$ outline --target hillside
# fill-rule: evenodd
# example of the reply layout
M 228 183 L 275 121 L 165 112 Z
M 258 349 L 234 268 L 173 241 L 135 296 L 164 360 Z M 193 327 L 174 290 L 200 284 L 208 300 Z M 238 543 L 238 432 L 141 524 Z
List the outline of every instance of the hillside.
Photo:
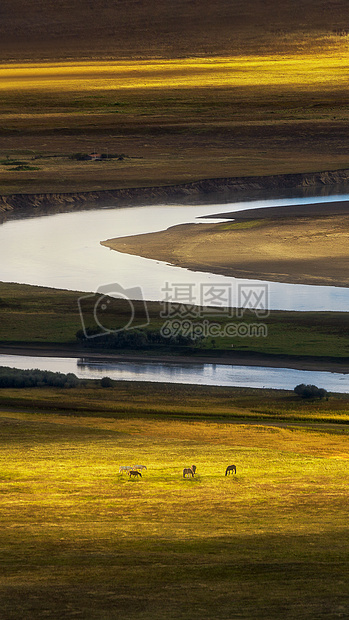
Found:
M 0 8 L 0 51 L 3 60 L 17 60 L 42 58 L 93 57 L 173 57 L 193 55 L 225 55 L 275 51 L 294 52 L 304 49 L 322 49 L 338 39 L 346 38 L 348 33 L 348 10 L 346 0 L 287 0 L 281 3 L 277 0 L 185 0 L 131 0 L 127 2 L 117 0 L 2 0 Z
M 175 3 L 170 0 L 93 0 L 2 0 L 0 7 L 0 163 L 1 195 L 98 191 L 183 184 L 205 179 L 306 173 L 348 169 L 349 108 L 347 102 L 348 14 L 346 0 L 304 0 L 279 2 L 275 0 L 179 0 Z M 85 160 L 94 151 L 106 157 L 98 162 Z

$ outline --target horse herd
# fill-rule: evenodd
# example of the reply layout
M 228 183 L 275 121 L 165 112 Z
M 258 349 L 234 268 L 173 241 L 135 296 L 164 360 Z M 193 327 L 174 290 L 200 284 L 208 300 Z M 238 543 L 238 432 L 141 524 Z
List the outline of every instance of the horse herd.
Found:
M 144 465 L 135 465 L 131 466 L 119 466 L 119 473 L 123 473 L 125 472 L 131 477 L 138 478 L 142 478 L 141 470 L 147 470 L 147 467 Z M 194 465 L 183 469 L 183 478 L 190 477 L 194 477 L 196 473 L 197 467 Z M 235 473 L 236 475 L 236 466 L 232 464 L 226 467 L 225 476 Z
M 132 477 L 138 478 L 141 477 L 142 479 L 142 475 L 140 470 L 144 470 L 143 469 L 147 470 L 147 467 L 144 465 L 134 465 L 132 466 L 120 466 L 119 469 L 119 473 L 123 473 L 125 472 L 129 475 L 130 479 Z

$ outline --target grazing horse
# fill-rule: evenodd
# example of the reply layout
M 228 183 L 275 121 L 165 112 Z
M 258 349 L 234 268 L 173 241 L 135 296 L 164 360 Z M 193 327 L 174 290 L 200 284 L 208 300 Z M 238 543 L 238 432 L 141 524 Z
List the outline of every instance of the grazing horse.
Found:
M 128 472 L 131 470 L 132 470 L 132 466 L 120 466 L 119 469 L 119 473 Z
M 189 476 L 193 477 L 194 476 L 194 472 L 193 472 L 192 468 L 184 468 L 183 471 L 183 478 L 187 477 L 185 476 Z
M 137 478 L 137 477 L 141 477 L 142 479 L 142 474 L 138 471 L 137 470 L 133 470 L 131 469 L 128 473 L 128 474 L 130 477 L 130 479 L 132 475 L 133 476 Z
M 147 470 L 147 467 L 144 465 L 133 465 L 132 469 L 135 470 Z
M 226 469 L 225 476 L 226 476 L 231 473 L 235 473 L 236 475 L 236 466 L 234 465 L 229 465 Z

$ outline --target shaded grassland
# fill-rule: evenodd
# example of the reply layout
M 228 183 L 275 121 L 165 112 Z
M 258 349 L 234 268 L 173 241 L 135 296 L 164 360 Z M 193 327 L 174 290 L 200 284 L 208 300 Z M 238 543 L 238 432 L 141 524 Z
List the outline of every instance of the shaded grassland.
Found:
M 259 318 L 253 313 L 246 311 L 242 317 L 237 317 L 233 308 L 230 316 L 214 316 L 210 313 L 192 320 L 201 324 L 206 319 L 216 324 L 223 330 L 226 324 L 265 326 L 260 335 L 248 337 L 239 336 L 239 332 L 233 337 L 228 335 L 209 337 L 184 348 L 171 348 L 170 344 L 161 345 L 138 351 L 140 355 L 173 354 L 184 354 L 190 357 L 204 356 L 225 357 L 233 352 L 266 354 L 271 357 L 279 355 L 289 356 L 297 362 L 311 355 L 317 365 L 326 359 L 346 364 L 349 351 L 349 341 L 347 333 L 347 315 L 343 312 L 292 312 L 272 311 L 268 317 Z M 88 346 L 82 350 L 76 338 L 76 334 L 82 327 L 78 304 L 80 293 L 19 284 L 0 283 L 0 307 L 1 311 L 0 342 L 3 347 L 12 345 L 24 349 L 33 346 L 48 346 L 58 353 L 63 350 L 74 352 L 88 351 Z M 103 325 L 115 329 L 126 326 L 130 318 L 130 305 L 114 300 L 110 312 L 102 317 Z M 159 314 L 166 309 L 163 303 L 147 302 L 150 322 L 147 330 L 160 330 L 167 320 Z M 84 307 L 87 326 L 95 327 L 93 313 L 96 297 L 92 297 Z M 98 347 L 89 350 L 96 351 L 99 347 L 105 352 L 103 337 L 94 340 Z M 118 349 L 113 352 L 126 352 Z
M 348 114 L 346 72 L 347 39 L 339 37 L 335 44 L 316 52 L 299 50 L 299 54 L 220 56 L 159 60 L 95 60 L 9 64 L 1 64 L 0 114 L 1 162 L 8 157 L 21 164 L 12 166 L 1 164 L 1 194 L 83 191 L 177 184 L 202 179 L 319 171 L 347 168 Z M 102 161 L 80 161 L 70 159 L 76 153 L 94 152 L 123 154 L 123 159 L 106 159 Z
M 2 5 L 3 10 L 0 25 L 0 48 L 2 58 L 11 60 L 80 58 L 92 57 L 96 59 L 107 58 L 171 58 L 191 55 L 252 54 L 262 50 L 266 53 L 278 52 L 285 53 L 311 49 L 315 52 L 323 51 L 333 40 L 346 38 L 348 34 L 347 15 L 347 3 L 343 0 L 329 3 L 322 0 L 300 0 L 296 11 L 292 0 L 286 0 L 281 4 L 275 0 L 264 2 L 253 0 L 247 3 L 242 0 L 213 0 L 209 3 L 203 0 L 194 3 L 187 0 L 179 0 L 175 6 L 165 0 L 152 1 L 144 0 L 125 2 L 121 0 L 96 0 L 92 2 L 77 0 L 73 4 L 68 0 L 3 0 Z
M 347 492 L 348 432 L 302 428 L 246 424 L 254 409 L 302 410 L 310 428 L 316 409 L 324 411 L 332 403 L 333 412 L 347 420 L 348 397 L 335 395 L 326 403 L 300 403 L 288 392 L 119 383 L 106 391 L 94 384 L 83 390 L 21 390 L 22 405 L 15 405 L 15 391 L 1 390 L 0 512 L 1 526 L 1 555 L 0 600 L 3 619 L 81 617 L 95 619 L 105 618 L 214 619 L 309 619 L 348 616 L 348 553 Z M 120 465 L 145 464 L 142 480 L 132 480 L 118 472 Z M 182 468 L 195 463 L 198 469 L 194 479 L 182 479 Z M 224 477 L 225 467 L 235 462 L 238 474 Z M 49 400 L 56 401 L 56 412 L 47 413 Z M 234 415 L 241 413 L 246 423 L 234 424 Z M 181 409 L 181 420 L 173 415 L 177 406 Z M 223 422 L 222 412 L 230 411 L 228 421 Z

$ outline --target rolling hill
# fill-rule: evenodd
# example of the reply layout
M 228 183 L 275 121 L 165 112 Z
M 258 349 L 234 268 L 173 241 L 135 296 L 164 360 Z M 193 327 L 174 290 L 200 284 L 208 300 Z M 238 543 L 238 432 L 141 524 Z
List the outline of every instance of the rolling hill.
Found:
M 238 55 L 248 53 L 265 53 L 278 51 L 295 52 L 306 49 L 321 49 L 349 35 L 348 6 L 345 0 L 287 0 L 283 2 L 276 0 L 184 0 L 83 0 L 2 0 L 0 8 L 0 52 L 3 60 L 20 60 L 40 58 L 99 57 L 173 57 L 193 55 Z

